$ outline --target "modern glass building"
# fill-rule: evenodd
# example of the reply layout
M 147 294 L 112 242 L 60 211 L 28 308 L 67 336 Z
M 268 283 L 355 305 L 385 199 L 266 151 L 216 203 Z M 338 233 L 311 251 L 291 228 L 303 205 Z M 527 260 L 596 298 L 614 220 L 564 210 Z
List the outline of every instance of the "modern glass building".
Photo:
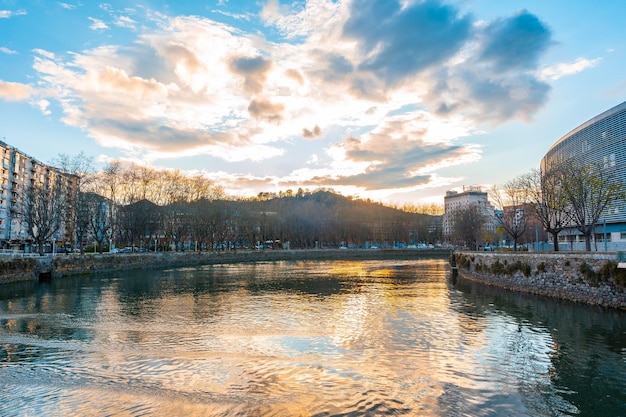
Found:
M 572 158 L 584 164 L 589 163 L 599 163 L 603 168 L 614 172 L 619 180 L 626 186 L 626 101 L 625 101 L 582 124 L 559 139 L 548 151 L 544 157 L 541 165 L 543 170 L 547 167 Z M 605 250 L 626 250 L 626 201 L 616 201 L 610 206 L 605 214 L 600 218 L 594 237 L 593 248 L 600 251 Z M 573 227 L 565 230 L 560 235 L 559 244 L 574 250 L 584 250 L 584 242 L 578 231 Z

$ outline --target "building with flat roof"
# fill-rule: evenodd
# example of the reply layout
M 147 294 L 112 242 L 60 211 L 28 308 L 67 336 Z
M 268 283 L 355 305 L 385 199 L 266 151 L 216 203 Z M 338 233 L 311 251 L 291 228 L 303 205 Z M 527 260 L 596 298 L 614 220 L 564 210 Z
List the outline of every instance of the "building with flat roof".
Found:
M 68 190 L 77 190 L 77 180 L 76 176 L 64 173 L 55 168 L 40 162 L 34 158 L 1 141 L 0 142 L 0 248 L 23 248 L 28 245 L 29 241 L 28 227 L 19 215 L 22 202 L 31 186 L 35 184 L 44 184 L 48 185 L 58 182 L 62 182 L 66 185 Z M 68 225 L 62 223 L 54 238 L 64 242 L 68 239 L 66 235 L 73 228 Z M 71 201 L 65 201 L 65 210 L 72 210 Z
M 451 190 L 446 192 L 444 199 L 443 232 L 444 237 L 451 237 L 454 233 L 454 221 L 455 213 L 461 210 L 467 209 L 471 207 L 476 207 L 485 219 L 484 230 L 485 234 L 493 235 L 495 231 L 495 222 L 494 209 L 488 199 L 488 193 L 483 191 L 480 186 L 464 186 L 461 192 Z
M 562 137 L 552 145 L 542 160 L 541 165 L 542 171 L 546 172 L 546 167 L 557 165 L 566 160 L 573 159 L 581 164 L 594 163 L 598 164 L 606 170 L 613 172 L 618 180 L 626 187 L 626 101 L 625 101 L 580 125 Z M 592 245 L 595 250 L 626 250 L 626 205 L 624 201 L 614 201 L 600 219 L 596 232 L 593 237 Z M 559 244 L 563 249 L 584 250 L 584 240 L 580 232 L 573 225 L 559 234 Z

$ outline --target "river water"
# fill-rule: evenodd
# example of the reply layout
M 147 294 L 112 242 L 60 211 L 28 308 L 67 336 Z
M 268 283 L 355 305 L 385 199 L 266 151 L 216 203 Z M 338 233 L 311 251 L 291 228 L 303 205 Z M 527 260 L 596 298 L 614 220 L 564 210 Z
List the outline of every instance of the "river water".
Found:
M 153 271 L 136 271 L 57 279 L 47 284 L 25 283 L 0 286 L 0 416 L 368 416 L 391 415 L 420 416 L 626 416 L 626 313 L 497 290 L 451 278 L 444 260 L 426 259 L 416 261 L 320 261 L 251 263 Z

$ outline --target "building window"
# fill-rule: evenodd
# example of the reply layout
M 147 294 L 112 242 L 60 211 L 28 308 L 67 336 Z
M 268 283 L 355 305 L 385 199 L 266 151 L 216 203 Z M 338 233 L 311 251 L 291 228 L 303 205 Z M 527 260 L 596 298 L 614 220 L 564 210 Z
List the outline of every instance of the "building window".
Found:
M 604 156 L 603 161 L 604 169 L 607 169 L 615 166 L 615 155 L 614 153 L 606 156 Z
M 589 147 L 588 139 L 587 141 L 586 139 L 582 141 L 582 153 L 585 153 L 589 151 L 590 149 L 590 145 Z
M 620 240 L 626 240 L 626 232 L 620 232 Z

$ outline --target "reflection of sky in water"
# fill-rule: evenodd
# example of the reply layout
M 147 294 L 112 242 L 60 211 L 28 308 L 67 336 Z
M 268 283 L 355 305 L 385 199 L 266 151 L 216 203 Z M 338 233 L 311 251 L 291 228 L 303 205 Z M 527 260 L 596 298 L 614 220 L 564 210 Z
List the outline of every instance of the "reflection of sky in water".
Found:
M 570 370 L 570 359 L 585 367 L 588 362 L 580 352 L 593 352 L 594 357 L 608 357 L 603 337 L 593 336 L 593 347 L 584 347 L 582 335 L 601 328 L 605 317 L 579 328 L 576 320 L 560 321 L 564 306 L 553 309 L 559 314 L 534 316 L 548 301 L 483 296 L 472 289 L 460 290 L 447 282 L 444 261 L 286 262 L 232 265 L 164 271 L 136 272 L 63 285 L 61 281 L 25 293 L 20 299 L 0 299 L 0 405 L 0 412 L 20 408 L 18 415 L 38 414 L 87 415 L 98 409 L 101 414 L 202 415 L 316 415 L 333 414 L 378 415 L 561 415 L 586 409 L 579 402 L 582 383 Z M 626 380 L 626 346 L 611 347 L 618 366 L 597 366 L 619 389 Z M 566 355 L 570 334 L 576 335 L 578 356 Z M 620 317 L 609 322 L 612 331 L 619 331 Z M 550 328 L 542 323 L 552 320 Z M 574 386 L 561 385 L 569 380 Z

